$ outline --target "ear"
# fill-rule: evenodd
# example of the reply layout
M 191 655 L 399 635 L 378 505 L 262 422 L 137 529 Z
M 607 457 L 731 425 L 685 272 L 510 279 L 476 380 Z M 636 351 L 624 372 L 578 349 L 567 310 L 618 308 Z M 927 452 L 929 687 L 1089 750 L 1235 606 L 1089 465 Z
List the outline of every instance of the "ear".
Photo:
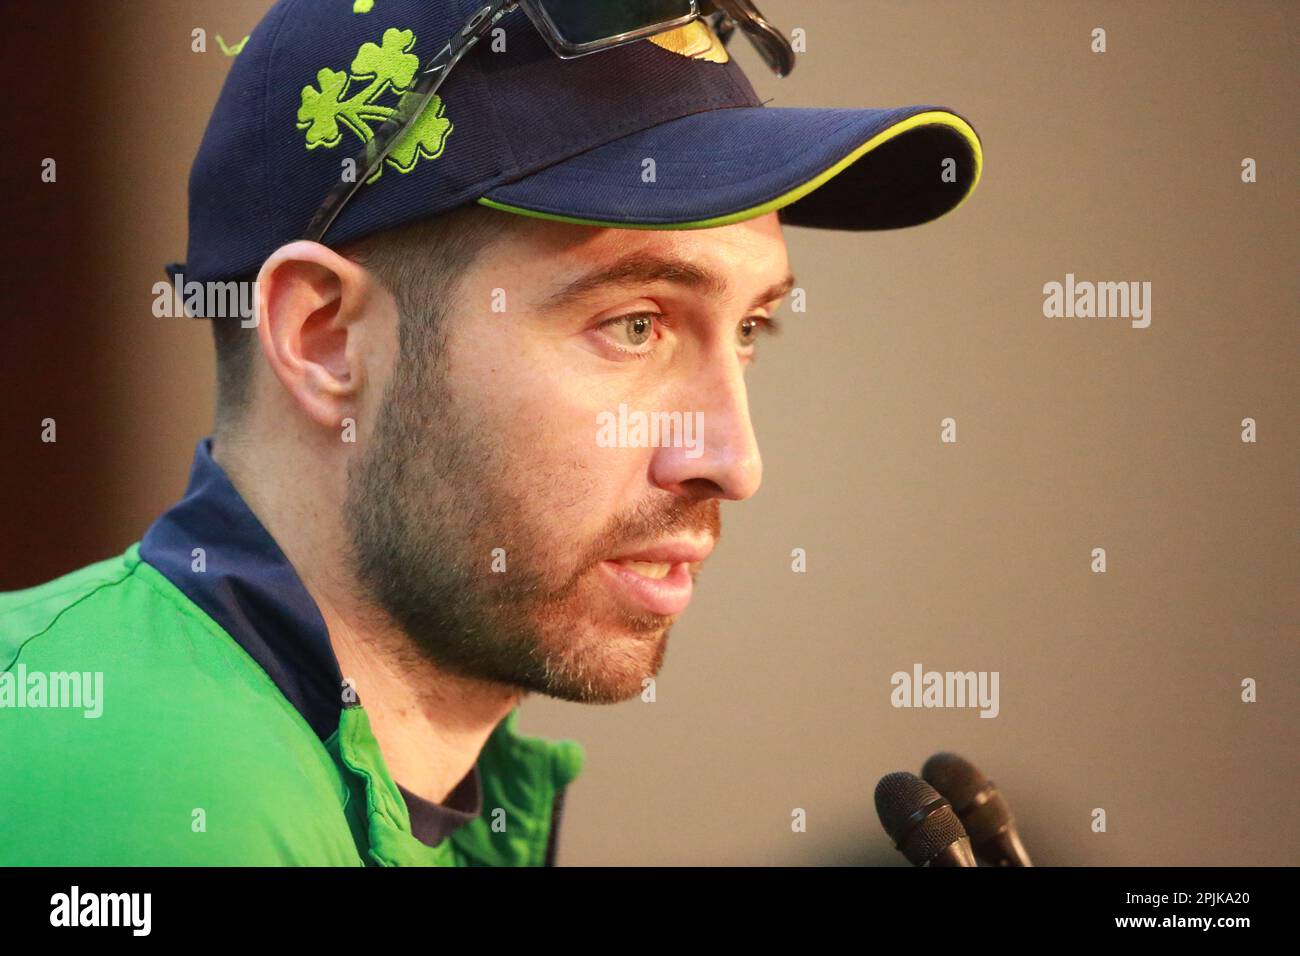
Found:
M 267 363 L 292 401 L 315 423 L 336 430 L 345 417 L 358 417 L 359 402 L 366 380 L 366 366 L 377 343 L 377 316 L 373 311 L 375 282 L 360 265 L 315 242 L 297 241 L 278 248 L 264 263 L 257 278 L 258 336 Z

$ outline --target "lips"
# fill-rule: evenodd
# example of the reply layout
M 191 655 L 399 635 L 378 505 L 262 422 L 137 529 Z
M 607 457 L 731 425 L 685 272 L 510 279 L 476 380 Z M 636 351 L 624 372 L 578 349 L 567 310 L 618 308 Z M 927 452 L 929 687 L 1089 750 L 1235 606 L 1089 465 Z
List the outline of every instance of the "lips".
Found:
M 698 542 L 679 541 L 665 543 L 614 557 L 601 562 L 601 567 L 612 587 L 621 599 L 653 614 L 671 616 L 681 613 L 689 603 L 693 589 L 692 571 L 707 558 L 713 547 L 712 541 Z

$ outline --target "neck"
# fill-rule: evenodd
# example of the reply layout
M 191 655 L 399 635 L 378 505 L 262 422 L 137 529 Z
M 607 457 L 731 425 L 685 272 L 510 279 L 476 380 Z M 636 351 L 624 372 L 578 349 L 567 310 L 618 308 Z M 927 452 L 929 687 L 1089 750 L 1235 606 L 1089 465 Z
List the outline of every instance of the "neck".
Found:
M 366 626 L 353 613 L 307 583 L 322 612 L 343 674 L 353 684 L 370 718 L 371 725 L 393 778 L 418 796 L 442 804 L 452 789 L 471 771 L 491 731 L 523 697 L 519 689 L 451 674 L 420 656 L 406 636 L 395 629 Z
M 524 697 L 519 688 L 452 674 L 420 655 L 407 635 L 387 616 L 366 602 L 343 559 L 347 543 L 338 508 L 319 508 L 315 502 L 344 502 L 345 485 L 342 466 L 332 470 L 321 461 L 278 463 L 284 444 L 274 448 L 229 441 L 224 437 L 213 441 L 213 457 L 283 551 L 320 610 L 344 678 L 350 681 L 366 710 L 374 734 L 392 778 L 417 796 L 440 804 L 473 767 L 491 731 Z M 284 475 L 302 475 L 302 480 L 285 481 Z

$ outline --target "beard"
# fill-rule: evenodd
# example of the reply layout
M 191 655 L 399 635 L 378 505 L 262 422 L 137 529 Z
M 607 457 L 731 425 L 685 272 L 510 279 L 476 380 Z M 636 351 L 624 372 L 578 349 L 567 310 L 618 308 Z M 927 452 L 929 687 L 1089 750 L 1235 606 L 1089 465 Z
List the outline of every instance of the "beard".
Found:
M 628 546 L 641 545 L 676 533 L 720 535 L 720 509 L 717 499 L 686 500 L 662 491 L 613 515 L 598 533 L 582 539 L 557 514 L 583 499 L 583 462 L 568 461 L 547 470 L 529 459 L 541 441 L 508 448 L 499 430 L 453 393 L 440 359 L 442 348 L 413 347 L 404 342 L 368 443 L 349 465 L 345 509 L 352 571 L 364 601 L 396 625 L 419 656 L 447 672 L 576 702 L 613 703 L 636 697 L 662 666 L 673 617 L 634 613 L 612 602 L 599 563 Z

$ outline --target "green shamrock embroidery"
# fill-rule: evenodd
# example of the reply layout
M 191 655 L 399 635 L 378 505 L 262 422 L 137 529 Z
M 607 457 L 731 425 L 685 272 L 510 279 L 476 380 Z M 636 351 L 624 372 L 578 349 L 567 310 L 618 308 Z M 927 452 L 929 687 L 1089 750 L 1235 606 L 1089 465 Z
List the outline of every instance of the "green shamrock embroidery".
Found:
M 365 144 L 374 138 L 372 124 L 379 125 L 397 113 L 419 69 L 419 58 L 409 52 L 417 40 L 412 31 L 390 28 L 384 32 L 380 46 L 370 42 L 362 45 L 351 64 L 350 73 L 323 68 L 317 74 L 317 87 L 309 85 L 302 89 L 296 127 L 306 131 L 306 149 L 335 148 L 343 140 L 343 129 L 349 130 Z M 441 155 L 454 125 L 445 116 L 445 105 L 436 93 L 421 117 L 404 131 L 384 161 L 402 173 L 412 172 L 420 158 L 434 159 Z M 398 106 L 384 106 L 376 101 L 386 95 L 398 97 Z M 379 179 L 382 167 L 367 182 Z M 349 95 L 350 91 L 362 84 L 362 88 Z
M 223 53 L 228 57 L 236 57 L 242 50 L 250 37 L 246 35 L 243 39 L 232 45 L 227 46 L 220 34 L 217 34 L 216 39 Z

